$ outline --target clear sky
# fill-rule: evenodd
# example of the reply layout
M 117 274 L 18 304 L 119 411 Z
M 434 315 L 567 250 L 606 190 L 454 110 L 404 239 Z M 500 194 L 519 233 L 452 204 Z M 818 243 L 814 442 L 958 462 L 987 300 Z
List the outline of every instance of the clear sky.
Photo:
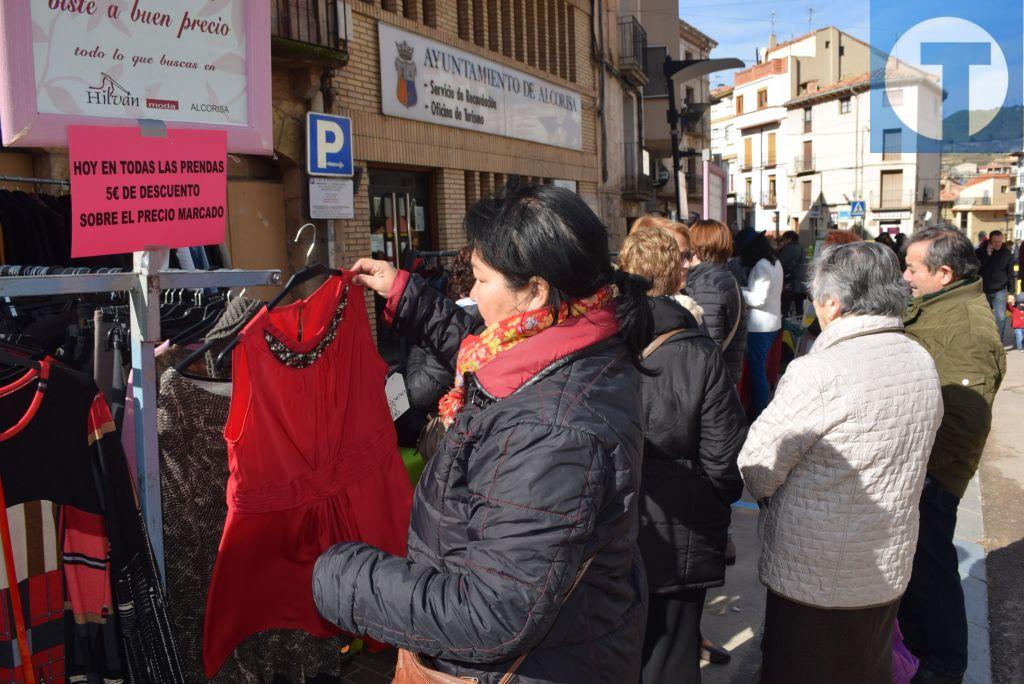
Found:
M 712 57 L 737 57 L 750 64 L 754 63 L 757 47 L 766 47 L 771 29 L 771 11 L 775 10 L 775 32 L 780 43 L 804 34 L 811 28 L 815 29 L 831 25 L 868 43 L 869 36 L 869 0 L 679 0 L 680 17 L 717 41 L 719 45 L 712 53 Z M 731 71 L 711 75 L 712 86 L 732 82 Z M 809 11 L 813 6 L 814 10 L 811 25 L 808 21 Z

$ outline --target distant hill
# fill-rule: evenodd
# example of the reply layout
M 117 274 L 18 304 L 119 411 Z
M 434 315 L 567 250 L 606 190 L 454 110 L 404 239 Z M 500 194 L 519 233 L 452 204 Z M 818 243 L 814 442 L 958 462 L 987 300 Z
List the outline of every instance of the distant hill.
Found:
M 1024 132 L 1024 107 L 1017 105 L 1000 109 L 995 119 L 972 139 L 969 135 L 969 110 L 963 110 L 946 117 L 943 124 L 944 137 L 948 142 L 943 145 L 943 154 L 958 153 L 967 154 L 975 152 L 997 152 L 1008 153 L 1021 151 L 1021 139 Z

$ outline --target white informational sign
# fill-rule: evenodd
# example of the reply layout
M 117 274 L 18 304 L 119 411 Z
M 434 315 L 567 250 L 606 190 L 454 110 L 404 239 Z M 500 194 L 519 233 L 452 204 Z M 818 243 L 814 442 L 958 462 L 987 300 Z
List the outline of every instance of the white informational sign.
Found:
M 245 0 L 176 0 L 172 3 L 135 0 L 128 2 L 56 2 L 52 0 L 24 0 L 30 4 L 37 111 L 43 114 L 62 114 L 216 124 L 248 125 Z
M 415 232 L 426 232 L 426 222 L 425 207 L 417 205 L 414 210 L 415 216 Z
M 725 223 L 726 219 L 725 211 L 726 203 L 726 184 L 724 176 L 716 173 L 712 173 L 708 170 L 711 165 L 707 162 L 704 162 L 705 175 L 708 185 L 705 202 L 706 207 L 704 219 Z
M 382 111 L 387 115 L 503 136 L 577 150 L 582 149 L 582 101 L 578 93 L 478 56 L 382 23 L 378 23 Z
M 409 410 L 410 406 L 406 386 L 403 375 L 399 373 L 394 373 L 386 380 L 385 391 L 393 421 Z
M 908 210 L 884 211 L 873 211 L 872 218 L 877 221 L 882 220 L 906 220 L 912 218 L 912 213 Z
M 317 219 L 355 219 L 353 181 L 349 179 L 342 179 L 311 177 L 309 180 L 310 218 Z

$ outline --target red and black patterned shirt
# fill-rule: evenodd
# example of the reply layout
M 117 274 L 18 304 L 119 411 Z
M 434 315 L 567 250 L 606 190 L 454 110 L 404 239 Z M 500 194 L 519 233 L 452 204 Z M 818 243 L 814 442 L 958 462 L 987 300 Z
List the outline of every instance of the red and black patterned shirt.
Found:
M 123 682 L 123 669 L 113 608 L 109 536 L 106 520 L 99 450 L 108 442 L 116 441 L 113 422 L 106 404 L 91 378 L 45 359 L 39 371 L 31 371 L 0 390 L 0 502 L 7 516 L 0 516 L 0 529 L 3 533 L 3 563 L 0 569 L 0 682 Z M 31 668 L 22 666 L 30 658 Z

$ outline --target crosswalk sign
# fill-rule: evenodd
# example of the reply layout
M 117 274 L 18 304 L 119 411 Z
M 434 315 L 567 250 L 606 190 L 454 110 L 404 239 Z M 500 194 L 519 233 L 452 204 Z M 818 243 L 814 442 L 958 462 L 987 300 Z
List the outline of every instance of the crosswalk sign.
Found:
M 861 217 L 865 216 L 865 202 L 862 200 L 856 200 L 851 202 L 851 208 L 850 212 L 851 216 L 856 217 Z

